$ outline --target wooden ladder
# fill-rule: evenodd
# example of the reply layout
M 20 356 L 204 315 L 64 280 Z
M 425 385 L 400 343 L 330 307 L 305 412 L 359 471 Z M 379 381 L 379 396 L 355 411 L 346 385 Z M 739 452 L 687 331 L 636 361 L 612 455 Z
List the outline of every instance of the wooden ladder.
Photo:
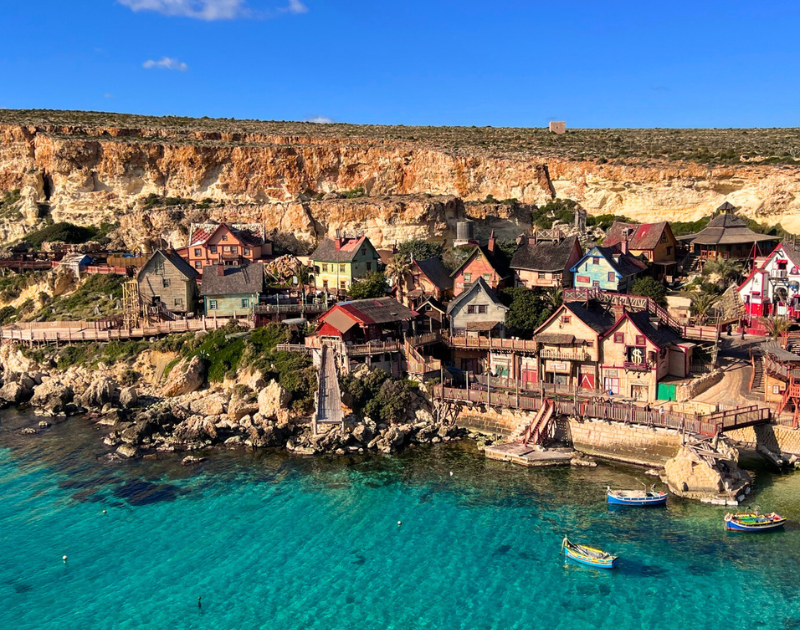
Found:
M 541 407 L 532 421 L 522 434 L 520 438 L 520 442 L 526 445 L 540 445 L 547 434 L 547 430 L 555 414 L 555 404 L 550 400 L 545 398 Z

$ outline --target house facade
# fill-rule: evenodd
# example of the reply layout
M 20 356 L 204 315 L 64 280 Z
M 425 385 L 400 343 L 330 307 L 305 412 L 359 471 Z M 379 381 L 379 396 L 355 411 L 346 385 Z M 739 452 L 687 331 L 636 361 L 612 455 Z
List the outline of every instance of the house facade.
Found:
M 259 302 L 264 289 L 264 264 L 259 262 L 248 265 L 238 266 L 230 266 L 222 264 L 210 265 L 202 278 L 201 294 L 203 298 L 204 313 L 206 317 L 251 317 L 255 307 Z
M 325 238 L 309 258 L 314 269 L 315 288 L 320 291 L 335 292 L 347 292 L 356 279 L 362 278 L 369 272 L 378 270 L 378 264 L 380 256 L 368 238 L 364 236 L 354 238 L 338 236 L 333 239 Z
M 508 286 L 513 280 L 512 274 L 504 255 L 499 249 L 493 232 L 486 246 L 474 246 L 464 263 L 452 274 L 453 282 L 453 295 L 457 296 L 470 287 L 479 279 L 483 279 L 489 288 L 494 291 L 499 291 Z
M 783 241 L 771 252 L 760 268 L 754 269 L 739 287 L 739 294 L 744 305 L 746 315 L 751 318 L 758 317 L 780 316 L 796 319 L 800 316 L 800 249 L 793 242 Z
M 636 279 L 646 271 L 647 265 L 627 251 L 627 246 L 624 242 L 616 247 L 593 246 L 571 270 L 573 274 L 573 283 L 576 288 L 595 288 L 607 291 L 626 293 L 630 291 Z
M 644 256 L 650 263 L 675 263 L 678 243 L 668 222 L 633 224 L 615 221 L 609 229 L 603 242 L 603 246 L 616 246 L 627 240 L 628 251 L 635 256 Z
M 166 310 L 182 314 L 191 313 L 195 310 L 198 292 L 197 284 L 198 272 L 173 250 L 157 250 L 149 258 L 137 275 L 137 280 L 140 298 L 144 307 L 159 309 L 161 304 Z
M 684 342 L 670 329 L 652 318 L 647 311 L 622 312 L 618 320 L 600 339 L 600 388 L 611 395 L 621 395 L 640 401 L 653 401 L 659 398 L 669 398 L 668 394 L 659 391 L 659 385 L 666 377 L 685 378 L 689 376 L 693 343 Z
M 263 225 L 256 223 L 249 224 L 243 223 L 204 223 L 191 225 L 187 247 L 177 251 L 195 269 L 202 275 L 204 268 L 213 265 L 239 265 L 260 260 L 272 254 L 272 243 L 266 239 Z
M 390 340 L 394 341 L 401 340 L 404 334 L 410 331 L 411 322 L 417 317 L 417 313 L 390 297 L 383 297 L 341 302 L 334 305 L 318 319 L 318 325 L 315 336 L 322 338 L 334 338 L 345 343 L 358 344 Z
M 522 236 L 518 248 L 511 260 L 510 267 L 514 273 L 515 286 L 528 288 L 541 287 L 572 287 L 572 274 L 571 269 L 581 258 L 583 253 L 577 236 L 564 236 L 558 232 L 545 238 L 536 233 L 532 237 Z
M 440 302 L 449 300 L 453 292 L 453 279 L 447 269 L 437 256 L 423 260 L 412 260 L 410 269 L 405 279 L 405 292 L 408 299 L 423 301 L 429 297 L 432 297 Z

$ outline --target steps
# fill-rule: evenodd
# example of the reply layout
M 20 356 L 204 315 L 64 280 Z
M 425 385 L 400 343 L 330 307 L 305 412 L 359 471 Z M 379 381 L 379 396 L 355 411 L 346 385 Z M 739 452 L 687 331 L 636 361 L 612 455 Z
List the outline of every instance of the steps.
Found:
M 753 370 L 751 392 L 763 394 L 764 392 L 764 362 L 762 356 L 754 354 L 752 362 Z
M 541 445 L 548 434 L 549 425 L 555 414 L 555 404 L 550 400 L 545 398 L 543 404 L 530 424 L 522 433 L 518 439 L 523 444 L 527 446 Z

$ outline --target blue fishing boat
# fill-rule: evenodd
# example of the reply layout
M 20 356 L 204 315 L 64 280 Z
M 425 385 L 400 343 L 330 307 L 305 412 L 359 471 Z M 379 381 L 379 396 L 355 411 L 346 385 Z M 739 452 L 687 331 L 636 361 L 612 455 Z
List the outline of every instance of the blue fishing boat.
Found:
M 613 490 L 609 487 L 607 490 L 607 502 L 611 505 L 634 506 L 662 506 L 666 504 L 668 493 L 664 491 L 656 491 L 653 486 L 650 490 Z
M 579 563 L 597 568 L 608 569 L 617 568 L 618 557 L 610 554 L 598 549 L 572 543 L 566 536 L 561 543 L 566 557 Z
M 771 531 L 783 527 L 787 519 L 775 513 L 765 514 L 760 514 L 756 511 L 753 513 L 728 513 L 725 517 L 725 527 L 727 531 L 758 532 Z

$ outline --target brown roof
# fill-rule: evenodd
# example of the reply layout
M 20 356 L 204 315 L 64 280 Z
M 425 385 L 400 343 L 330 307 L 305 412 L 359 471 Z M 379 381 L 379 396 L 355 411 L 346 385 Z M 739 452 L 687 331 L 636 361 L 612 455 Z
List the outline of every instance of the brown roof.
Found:
M 547 272 L 563 271 L 566 267 L 578 236 L 573 235 L 559 240 L 545 240 L 529 241 L 527 245 L 522 245 L 513 255 L 510 266 L 513 269 L 518 269 Z
M 499 320 L 495 321 L 472 321 L 466 323 L 466 331 L 490 331 L 496 327 L 502 321 Z
M 424 260 L 415 260 L 414 264 L 419 270 L 425 276 L 438 288 L 443 291 L 448 289 L 452 289 L 453 285 L 453 279 L 448 271 L 440 259 L 436 257 L 432 257 Z
M 615 221 L 609 229 L 603 242 L 604 246 L 613 246 L 625 240 L 626 232 L 628 236 L 628 248 L 631 250 L 651 250 L 655 249 L 660 241 L 662 233 L 667 229 L 667 221 L 655 223 L 634 224 Z
M 314 261 L 331 262 L 350 262 L 354 260 L 358 253 L 360 248 L 370 241 L 364 236 L 356 238 L 349 238 L 345 237 L 341 238 L 341 245 L 339 249 L 336 248 L 336 239 L 331 239 L 327 238 L 322 241 L 314 252 L 311 254 L 310 259 Z
M 776 237 L 757 233 L 749 228 L 744 220 L 732 213 L 726 212 L 712 219 L 703 230 L 692 238 L 691 243 L 705 245 L 751 243 L 776 240 Z
M 229 266 L 211 265 L 205 267 L 201 288 L 201 294 L 205 296 L 214 295 L 232 295 L 260 293 L 264 290 L 264 263 L 254 263 L 249 265 L 240 267 Z M 223 275 L 219 275 L 218 271 L 220 267 L 223 271 Z
M 372 298 L 342 302 L 336 305 L 332 309 L 340 309 L 365 324 L 380 324 L 401 321 L 409 321 L 416 317 L 417 313 L 390 297 Z M 326 319 L 327 315 L 321 318 Z

